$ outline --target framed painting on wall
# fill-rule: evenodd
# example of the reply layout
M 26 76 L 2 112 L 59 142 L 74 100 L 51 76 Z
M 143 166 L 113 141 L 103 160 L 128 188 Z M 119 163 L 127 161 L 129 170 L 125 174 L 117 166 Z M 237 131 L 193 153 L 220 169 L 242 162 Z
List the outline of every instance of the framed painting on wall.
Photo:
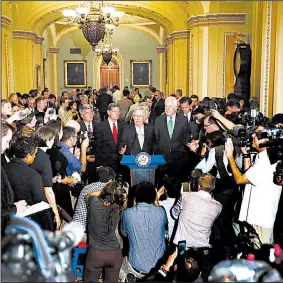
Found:
M 87 62 L 86 60 L 80 61 L 76 60 L 68 61 L 64 60 L 64 77 L 65 87 L 68 88 L 72 88 L 76 87 L 78 88 L 87 86 L 87 80 L 86 82 L 87 74 Z
M 131 83 L 131 87 L 148 87 L 151 85 L 152 75 L 152 60 L 130 60 L 130 65 Z

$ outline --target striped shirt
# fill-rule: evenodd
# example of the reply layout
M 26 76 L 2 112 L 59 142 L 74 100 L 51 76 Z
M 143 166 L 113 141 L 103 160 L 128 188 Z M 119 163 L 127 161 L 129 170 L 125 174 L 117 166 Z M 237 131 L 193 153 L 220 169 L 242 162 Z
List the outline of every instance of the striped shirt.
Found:
M 95 182 L 84 187 L 84 188 L 81 192 L 77 203 L 75 213 L 73 219 L 73 221 L 80 223 L 83 225 L 85 232 L 87 229 L 87 221 L 89 213 L 89 207 L 88 202 L 86 198 L 87 195 L 93 192 L 99 191 L 103 189 L 104 188 L 106 184 L 101 182 Z

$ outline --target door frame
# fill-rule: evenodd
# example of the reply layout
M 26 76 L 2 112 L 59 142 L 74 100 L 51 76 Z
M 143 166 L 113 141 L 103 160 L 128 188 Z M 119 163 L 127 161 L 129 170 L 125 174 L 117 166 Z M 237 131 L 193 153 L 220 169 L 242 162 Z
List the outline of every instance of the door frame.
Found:
M 108 66 L 100 66 L 100 76 L 101 74 L 101 70 L 118 70 L 119 80 L 119 84 L 120 82 L 120 70 L 118 65 L 117 64 L 114 68 L 112 67 L 108 68 Z M 108 83 L 107 84 L 110 88 L 110 84 Z M 114 86 L 113 84 L 112 88 Z M 101 75 L 100 78 L 101 80 Z M 100 87 L 102 87 L 101 85 Z M 109 77 L 108 78 L 109 80 Z
M 94 56 L 93 65 L 93 75 L 94 73 L 93 80 L 93 88 L 97 89 L 98 90 L 100 86 L 100 69 L 102 61 L 102 55 L 96 55 Z M 119 54 L 115 55 L 112 56 L 117 60 L 119 69 L 119 87 L 120 89 L 124 87 L 124 62 L 122 56 Z

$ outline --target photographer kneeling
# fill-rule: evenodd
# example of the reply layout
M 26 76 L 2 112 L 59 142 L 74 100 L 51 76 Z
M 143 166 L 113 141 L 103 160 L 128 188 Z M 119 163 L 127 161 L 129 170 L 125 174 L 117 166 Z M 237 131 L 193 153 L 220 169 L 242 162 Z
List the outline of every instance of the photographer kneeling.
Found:
M 179 253 L 177 247 L 175 252 L 169 256 L 167 261 L 158 271 L 148 275 L 136 281 L 145 282 L 203 282 L 201 277 L 202 263 L 201 257 L 197 251 L 189 249 L 189 250 Z
M 255 133 L 252 137 L 253 138 L 252 147 L 256 149 L 258 152 L 254 162 L 251 167 L 250 153 L 243 154 L 245 167 L 248 168 L 246 172 L 242 174 L 235 162 L 233 155 L 234 149 L 233 143 L 231 139 L 228 139 L 225 145 L 225 152 L 230 164 L 234 178 L 237 184 L 246 184 L 240 212 L 239 221 L 245 221 L 252 225 L 256 231 L 262 244 L 273 244 L 273 228 L 275 220 L 282 188 L 282 187 L 273 183 L 273 175 L 276 169 L 276 163 L 271 164 L 269 156 L 266 147 L 260 147 L 261 143 L 266 142 L 266 139 L 260 140 L 259 141 Z

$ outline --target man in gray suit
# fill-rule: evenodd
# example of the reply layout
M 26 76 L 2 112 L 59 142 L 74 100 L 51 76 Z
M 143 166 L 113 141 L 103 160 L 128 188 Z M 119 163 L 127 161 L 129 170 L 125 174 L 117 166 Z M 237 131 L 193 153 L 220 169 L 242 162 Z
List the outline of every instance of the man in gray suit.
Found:
M 166 165 L 159 168 L 159 181 L 162 180 L 165 174 L 169 174 L 172 176 L 176 177 L 178 182 L 186 181 L 186 173 L 183 166 L 187 159 L 187 154 L 186 145 L 189 141 L 188 128 L 188 120 L 183 114 L 177 113 L 177 107 L 178 103 L 176 98 L 172 97 L 167 97 L 165 101 L 165 116 L 164 114 L 156 118 L 154 126 L 157 145 L 158 153 L 163 155 L 166 161 Z
M 123 92 L 123 97 L 122 99 L 117 102 L 119 103 L 117 103 L 120 108 L 120 114 L 119 121 L 124 121 L 126 116 L 128 112 L 130 107 L 133 103 L 128 97 L 130 94 L 130 92 L 128 90 L 124 89 Z

